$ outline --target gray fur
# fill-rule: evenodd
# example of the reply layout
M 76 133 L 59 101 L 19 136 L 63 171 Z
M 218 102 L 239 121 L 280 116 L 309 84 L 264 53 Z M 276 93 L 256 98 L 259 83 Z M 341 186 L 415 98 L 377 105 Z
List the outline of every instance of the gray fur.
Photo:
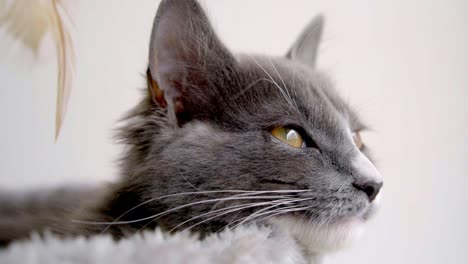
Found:
M 28 237 L 32 231 L 44 231 L 45 228 L 52 229 L 58 233 L 68 232 L 67 228 L 70 223 L 65 223 L 69 219 L 71 214 L 81 206 L 81 204 L 87 200 L 92 201 L 96 198 L 96 194 L 100 192 L 98 189 L 87 186 L 80 187 L 36 190 L 32 192 L 18 192 L 10 190 L 1 190 L 0 195 L 0 246 L 6 244 L 12 240 L 22 238 Z
M 306 29 L 285 58 L 279 58 L 231 54 L 216 36 L 201 8 L 195 1 L 162 1 L 154 23 L 149 56 L 149 71 L 164 94 L 168 104 L 165 108 L 155 100 L 152 93 L 147 93 L 139 105 L 128 114 L 120 134 L 121 142 L 129 147 L 122 160 L 121 179 L 107 190 L 98 203 L 94 202 L 84 206 L 73 214 L 73 218 L 95 222 L 116 220 L 123 221 L 139 219 L 185 204 L 208 199 L 227 197 L 227 193 L 214 193 L 174 196 L 156 200 L 132 210 L 136 206 L 151 199 L 177 193 L 220 190 L 248 190 L 261 191 L 306 189 L 310 191 L 295 196 L 312 198 L 302 203 L 312 208 L 297 215 L 319 225 L 326 225 L 371 207 L 367 196 L 352 185 L 362 177 L 350 163 L 358 151 L 348 134 L 365 128 L 356 115 L 336 93 L 328 79 L 313 67 L 322 29 L 323 19 L 319 18 Z M 68 228 L 68 233 L 87 234 L 108 231 L 118 237 L 146 228 L 160 226 L 169 230 L 181 223 L 213 209 L 213 203 L 198 204 L 172 212 L 154 221 L 144 221 L 123 225 L 97 225 L 81 224 Z M 293 148 L 271 136 L 269 130 L 274 127 L 287 125 L 301 128 L 308 138 L 309 148 Z M 215 232 L 236 220 L 249 216 L 260 206 L 224 215 L 197 226 L 193 230 L 205 233 Z M 217 208 L 231 206 L 249 201 L 230 200 L 217 204 Z M 178 228 L 181 230 L 206 218 L 200 218 Z
M 320 15 L 313 19 L 302 33 L 288 52 L 286 56 L 293 60 L 298 60 L 307 65 L 314 68 L 317 60 L 318 48 L 321 39 L 324 21 L 324 17 Z

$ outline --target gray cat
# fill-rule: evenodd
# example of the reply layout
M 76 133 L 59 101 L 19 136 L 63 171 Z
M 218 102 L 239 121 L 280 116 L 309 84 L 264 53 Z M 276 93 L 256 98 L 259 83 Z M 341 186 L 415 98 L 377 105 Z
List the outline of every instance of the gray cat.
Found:
M 352 241 L 365 221 L 372 215 L 382 182 L 380 175 L 369 160 L 367 151 L 358 133 L 365 128 L 356 115 L 335 92 L 327 78 L 315 69 L 316 57 L 323 24 L 322 16 L 312 21 L 284 57 L 233 55 L 218 39 L 202 9 L 196 1 L 166 0 L 161 3 L 154 22 L 151 38 L 147 76 L 148 90 L 140 104 L 129 113 L 120 134 L 121 141 L 128 146 L 121 165 L 121 179 L 113 185 L 86 195 L 89 199 L 70 198 L 76 203 L 60 207 L 58 217 L 35 225 L 31 223 L 15 233 L 0 220 L 0 237 L 4 242 L 24 236 L 32 228 L 51 228 L 60 234 L 90 234 L 107 232 L 118 238 L 149 228 L 159 227 L 169 231 L 191 230 L 203 235 L 249 223 L 268 225 L 290 232 L 308 253 L 317 254 L 339 248 Z M 17 204 L 11 211 L 21 212 L 23 205 Z

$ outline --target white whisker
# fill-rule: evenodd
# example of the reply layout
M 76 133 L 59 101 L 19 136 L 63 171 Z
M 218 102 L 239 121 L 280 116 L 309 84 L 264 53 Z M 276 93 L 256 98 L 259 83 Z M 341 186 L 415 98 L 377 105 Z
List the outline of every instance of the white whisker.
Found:
M 292 212 L 299 211 L 307 210 L 311 208 L 311 206 L 306 206 L 302 207 L 298 207 L 300 208 L 295 207 L 293 208 L 279 209 L 275 212 L 269 212 L 274 214 L 267 215 L 267 216 L 257 220 L 259 222 L 263 221 L 264 220 L 278 215 Z
M 248 90 L 251 88 L 256 84 L 261 81 L 266 80 L 271 81 L 265 78 L 261 78 L 254 81 L 238 92 L 230 99 L 233 101 L 234 101 L 241 96 Z
M 185 192 L 167 195 L 152 198 L 135 206 L 131 208 L 115 219 L 117 221 L 128 213 L 142 206 L 157 200 L 174 197 L 186 195 L 201 195 L 205 194 L 228 193 L 249 193 L 254 195 L 260 193 L 260 194 L 275 193 L 297 193 L 310 191 L 306 189 L 300 190 L 282 190 L 262 191 L 240 190 L 232 190 L 223 190 L 205 191 L 189 192 Z M 72 222 L 76 223 L 87 224 L 111 224 L 115 222 L 101 222 L 85 221 L 77 220 L 73 219 Z
M 204 222 L 218 217 L 227 214 L 241 210 L 245 209 L 264 205 L 268 205 L 273 203 L 276 201 L 271 201 L 267 202 L 251 203 L 246 204 L 236 205 L 224 208 L 222 208 L 199 215 L 191 218 L 181 223 L 175 227 L 170 230 L 171 232 L 176 229 L 185 224 L 196 219 L 197 219 L 215 214 L 217 214 L 213 217 L 211 217 L 188 228 L 184 229 L 185 230 L 189 230 L 199 224 L 204 223 Z M 220 214 L 221 211 L 222 213 Z
M 270 78 L 273 83 L 279 90 L 287 102 L 292 106 L 293 106 L 292 102 L 288 97 L 285 92 L 283 88 L 280 86 L 278 84 L 272 77 L 268 72 L 253 56 L 249 55 L 248 55 L 265 73 Z
M 291 200 L 291 198 L 281 198 L 284 196 L 267 196 L 269 197 L 273 197 L 281 200 L 276 200 L 272 201 L 256 203 L 250 203 L 238 205 L 233 206 L 225 208 L 221 208 L 216 210 L 211 210 L 208 212 L 201 215 L 196 216 L 186 221 L 171 229 L 170 232 L 171 232 L 186 223 L 194 219 L 197 219 L 201 217 L 218 213 L 218 214 L 208 219 L 204 220 L 200 222 L 195 225 L 185 229 L 183 230 L 188 230 L 198 225 L 218 217 L 226 214 L 238 211 L 252 207 L 270 204 L 275 203 L 282 200 Z M 158 219 L 156 218 L 147 223 L 140 228 L 139 231 L 143 230 L 145 227 L 154 221 Z M 226 198 L 232 198 L 232 199 L 229 200 L 237 200 L 233 198 L 235 197 L 239 197 L 238 195 L 234 195 Z M 226 211 L 226 210 L 230 210 L 227 212 L 220 213 L 218 212 Z M 246 198 L 250 200 L 250 197 Z M 233 209 L 231 210 L 228 209 Z
M 246 217 L 240 222 L 234 227 L 236 227 L 245 223 L 252 219 L 256 218 L 256 217 L 264 214 L 262 212 L 266 211 L 272 208 L 286 204 L 299 202 L 302 201 L 310 200 L 312 198 L 305 198 L 301 199 L 293 199 L 290 201 L 284 201 L 279 203 L 262 209 L 251 214 L 250 216 Z M 285 209 L 283 208 L 278 208 L 281 209 Z
M 94 225 L 115 225 L 130 224 L 144 221 L 159 217 L 166 214 L 180 209 L 199 204 L 214 202 L 232 200 L 236 200 L 259 199 L 265 199 L 280 198 L 284 198 L 281 196 L 247 196 L 245 197 L 228 197 L 211 199 L 199 201 L 179 206 L 150 216 L 138 219 L 125 221 L 100 222 L 84 221 L 74 220 L 74 222 L 78 223 Z
M 296 106 L 297 108 L 297 104 L 295 104 L 295 101 L 293 101 L 290 95 L 289 90 L 282 77 L 278 71 L 276 67 L 272 61 L 271 62 L 271 58 L 268 58 L 268 60 L 270 64 L 273 68 L 276 74 L 277 74 L 281 81 L 284 87 L 285 92 L 286 91 L 288 98 L 289 96 L 290 102 L 293 102 Z
M 199 189 L 192 184 L 181 171 L 179 168 L 177 168 L 180 176 L 187 182 L 189 186 L 190 186 L 194 189 L 198 191 L 203 191 Z
M 268 194 L 269 191 L 263 192 L 264 191 L 259 191 L 259 192 L 254 194 L 248 193 L 243 193 L 230 196 L 228 197 L 241 197 L 250 195 L 261 194 Z M 220 201 L 213 205 L 213 206 L 211 210 L 209 211 L 213 211 L 219 204 L 223 202 L 224 201 Z M 282 198 L 294 198 L 294 196 L 292 195 L 281 195 Z

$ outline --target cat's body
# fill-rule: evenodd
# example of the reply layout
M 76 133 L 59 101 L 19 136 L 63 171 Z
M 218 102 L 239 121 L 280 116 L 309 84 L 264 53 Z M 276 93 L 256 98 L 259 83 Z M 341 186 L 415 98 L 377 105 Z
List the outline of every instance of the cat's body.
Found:
M 202 10 L 195 1 L 162 1 L 155 20 L 151 39 L 148 76 L 148 93 L 143 100 L 128 116 L 120 135 L 122 142 L 129 146 L 122 160 L 122 178 L 105 190 L 100 197 L 84 204 L 67 219 L 79 220 L 60 228 L 66 234 L 89 234 L 109 232 L 118 237 L 158 226 L 170 231 L 189 229 L 203 234 L 216 232 L 227 226 L 255 222 L 272 226 L 279 232 L 287 232 L 311 255 L 318 255 L 343 246 L 353 240 L 360 227 L 372 213 L 376 197 L 382 184 L 379 174 L 366 156 L 356 133 L 364 128 L 356 116 L 335 92 L 327 78 L 314 69 L 317 50 L 322 28 L 322 18 L 314 19 L 284 58 L 243 55 L 233 56 L 217 38 Z M 279 128 L 294 134 L 296 138 L 278 139 L 274 131 Z M 298 134 L 302 145 L 293 147 L 288 140 L 297 140 Z

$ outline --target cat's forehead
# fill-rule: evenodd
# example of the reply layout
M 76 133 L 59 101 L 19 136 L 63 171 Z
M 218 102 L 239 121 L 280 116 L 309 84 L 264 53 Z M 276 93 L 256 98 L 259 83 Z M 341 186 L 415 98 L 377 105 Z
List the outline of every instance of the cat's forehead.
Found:
M 330 79 L 324 74 L 298 62 L 284 58 L 276 57 L 253 56 L 247 55 L 240 55 L 238 58 L 244 77 L 244 87 L 245 93 L 249 93 L 254 97 L 264 98 L 267 103 L 275 102 L 275 106 L 279 111 L 286 110 L 290 113 L 314 126 L 318 123 L 322 126 L 336 126 L 337 124 L 349 126 L 350 130 L 359 130 L 364 127 L 350 107 L 337 94 Z

